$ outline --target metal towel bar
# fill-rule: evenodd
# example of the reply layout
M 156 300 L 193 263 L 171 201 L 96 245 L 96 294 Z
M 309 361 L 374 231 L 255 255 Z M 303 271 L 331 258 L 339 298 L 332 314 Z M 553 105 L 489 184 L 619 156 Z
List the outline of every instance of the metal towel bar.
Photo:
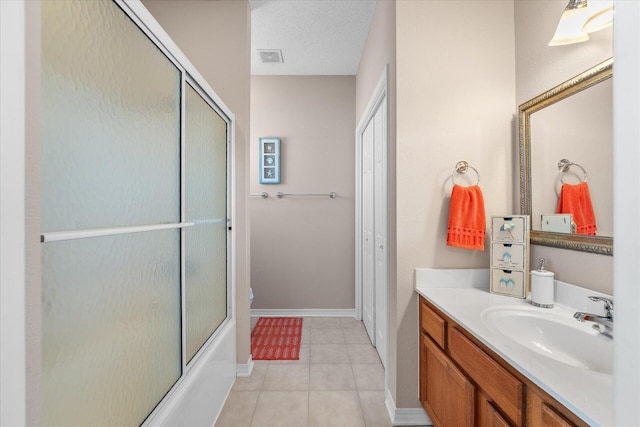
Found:
M 454 170 L 451 177 L 453 184 L 457 184 L 455 182 L 455 177 L 456 173 L 459 174 L 463 174 L 467 173 L 468 169 L 471 169 L 476 173 L 477 177 L 477 181 L 475 185 L 478 185 L 480 180 L 480 175 L 478 171 L 472 166 L 468 164 L 469 163 L 465 161 L 461 161 L 457 163 L 456 164 Z
M 561 184 L 564 184 L 563 173 L 568 172 L 571 166 L 575 166 L 581 170 L 583 174 L 582 182 L 587 182 L 587 173 L 585 169 L 580 165 L 576 163 L 570 161 L 566 159 L 561 159 L 557 165 L 559 171 Z
M 331 192 L 327 194 L 309 193 L 302 193 L 298 194 L 290 193 L 285 193 L 279 192 L 275 194 L 279 198 L 292 196 L 295 197 L 323 197 L 336 198 L 337 196 L 336 192 Z

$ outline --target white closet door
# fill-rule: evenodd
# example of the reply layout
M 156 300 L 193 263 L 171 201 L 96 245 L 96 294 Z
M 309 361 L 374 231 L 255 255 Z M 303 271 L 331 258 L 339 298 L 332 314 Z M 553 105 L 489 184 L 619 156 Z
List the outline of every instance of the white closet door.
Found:
M 387 160 L 385 139 L 386 135 L 385 123 L 386 111 L 386 103 L 381 103 L 373 119 L 374 131 L 374 213 L 375 251 L 374 290 L 375 312 L 375 341 L 373 341 L 383 365 L 386 367 L 386 357 L 387 291 L 387 243 L 386 210 L 386 170 L 385 165 Z
M 376 348 L 383 365 L 386 369 L 387 356 L 388 314 L 388 256 L 387 167 L 388 158 L 387 149 L 388 145 L 387 124 L 387 69 L 385 69 L 370 100 L 366 110 L 357 128 L 357 164 L 358 168 L 357 197 L 357 228 L 356 247 L 357 253 L 356 308 L 362 319 L 371 342 Z
M 375 346 L 375 260 L 374 197 L 375 192 L 374 179 L 374 120 L 370 120 L 363 134 L 362 159 L 362 307 L 363 321 L 371 341 Z

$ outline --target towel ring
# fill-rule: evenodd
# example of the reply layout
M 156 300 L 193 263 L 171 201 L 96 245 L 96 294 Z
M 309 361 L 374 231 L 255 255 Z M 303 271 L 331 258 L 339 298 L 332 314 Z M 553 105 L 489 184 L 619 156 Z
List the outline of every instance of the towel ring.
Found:
M 585 169 L 580 165 L 572 162 L 566 159 L 562 159 L 558 162 L 557 166 L 560 173 L 560 182 L 564 185 L 563 174 L 568 172 L 571 166 L 575 166 L 581 170 L 583 174 L 583 178 L 582 178 L 581 182 L 587 182 L 587 173 Z
M 467 173 L 469 168 L 473 170 L 476 173 L 477 177 L 477 181 L 475 185 L 478 185 L 480 180 L 480 176 L 478 171 L 472 166 L 468 164 L 469 163 L 465 161 L 461 161 L 457 163 L 456 164 L 454 170 L 451 177 L 453 184 L 457 185 L 455 181 L 455 177 L 456 173 L 459 174 L 463 174 Z

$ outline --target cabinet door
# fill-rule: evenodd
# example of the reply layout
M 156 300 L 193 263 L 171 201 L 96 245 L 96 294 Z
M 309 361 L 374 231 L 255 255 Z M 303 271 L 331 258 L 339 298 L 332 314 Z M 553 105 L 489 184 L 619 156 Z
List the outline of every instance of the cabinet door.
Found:
M 475 387 L 453 363 L 426 335 L 422 335 L 421 380 L 421 392 L 424 407 L 435 426 L 452 427 L 473 426 L 475 409 Z
M 574 415 L 567 410 L 560 410 L 559 405 L 546 398 L 544 398 L 529 389 L 527 393 L 527 425 L 531 427 L 567 427 L 586 426 L 586 424 L 580 420 Z
M 478 420 L 477 425 L 480 427 L 512 427 L 512 424 L 500 413 L 483 393 L 479 392 L 478 395 Z
M 544 425 L 552 427 L 576 427 L 572 422 L 568 420 L 555 409 L 551 406 L 545 403 L 542 407 L 542 420 Z
M 525 385 L 504 368 L 482 349 L 464 335 L 458 327 L 450 327 L 448 334 L 448 347 L 451 357 L 490 399 L 510 421 L 517 425 L 524 425 L 525 393 Z

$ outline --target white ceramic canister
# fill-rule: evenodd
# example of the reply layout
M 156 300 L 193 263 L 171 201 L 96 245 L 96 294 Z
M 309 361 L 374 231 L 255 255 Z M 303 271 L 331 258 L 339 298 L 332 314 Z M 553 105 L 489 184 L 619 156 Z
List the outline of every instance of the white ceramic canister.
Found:
M 544 266 L 545 259 L 541 258 L 538 260 L 539 266 L 538 270 L 531 270 L 531 279 L 530 283 L 531 289 L 531 304 L 538 307 L 547 308 L 554 308 L 554 273 L 546 270 Z

